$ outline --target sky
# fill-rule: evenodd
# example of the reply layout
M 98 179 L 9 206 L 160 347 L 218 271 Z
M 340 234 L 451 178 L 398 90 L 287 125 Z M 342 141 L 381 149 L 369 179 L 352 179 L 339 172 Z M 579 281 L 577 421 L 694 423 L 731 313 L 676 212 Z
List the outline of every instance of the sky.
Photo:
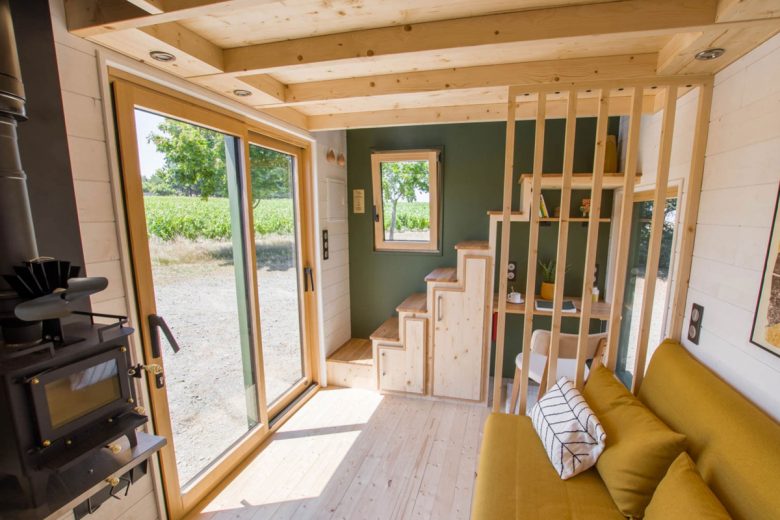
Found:
M 158 152 L 155 145 L 147 141 L 147 138 L 165 118 L 151 113 L 140 110 L 135 110 L 137 136 L 141 174 L 145 178 L 150 178 L 164 163 L 164 154 Z

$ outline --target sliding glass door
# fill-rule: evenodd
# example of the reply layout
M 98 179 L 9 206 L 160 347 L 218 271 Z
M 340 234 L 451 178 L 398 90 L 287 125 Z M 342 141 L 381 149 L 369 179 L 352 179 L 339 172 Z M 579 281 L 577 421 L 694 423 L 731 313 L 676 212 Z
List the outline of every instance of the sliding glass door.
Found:
M 635 356 L 637 348 L 649 244 L 654 203 L 652 199 L 652 192 L 638 194 L 633 208 L 631 233 L 619 340 L 616 373 L 627 387 L 631 387 L 635 366 Z M 648 360 L 653 350 L 663 339 L 672 280 L 675 227 L 677 220 L 677 194 L 667 197 L 665 205 L 659 265 L 657 275 L 648 343 Z
M 180 519 L 268 435 L 270 420 L 311 384 L 307 311 L 314 303 L 303 213 L 305 199 L 301 181 L 302 149 L 255 133 L 238 120 L 129 83 L 115 81 L 115 99 L 128 225 L 145 362 L 150 368 L 150 398 L 156 431 L 169 439 L 160 456 L 169 516 Z

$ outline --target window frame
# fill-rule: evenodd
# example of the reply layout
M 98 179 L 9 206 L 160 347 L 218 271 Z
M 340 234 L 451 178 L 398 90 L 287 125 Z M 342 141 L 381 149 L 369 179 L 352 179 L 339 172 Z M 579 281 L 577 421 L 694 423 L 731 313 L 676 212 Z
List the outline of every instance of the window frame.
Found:
M 440 200 L 441 164 L 440 157 L 441 149 L 415 149 L 411 150 L 375 151 L 371 153 L 373 216 L 374 250 L 378 252 L 401 252 L 440 253 L 440 217 L 441 207 Z M 384 212 L 381 181 L 381 162 L 417 161 L 426 160 L 429 165 L 429 241 L 414 241 L 384 240 Z

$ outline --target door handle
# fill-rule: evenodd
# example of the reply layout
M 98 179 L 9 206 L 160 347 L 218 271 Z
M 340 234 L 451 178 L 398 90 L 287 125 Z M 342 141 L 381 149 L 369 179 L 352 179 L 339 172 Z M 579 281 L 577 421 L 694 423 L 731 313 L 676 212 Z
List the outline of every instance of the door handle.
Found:
M 174 353 L 179 353 L 180 347 L 171 330 L 163 318 L 155 314 L 149 314 L 148 319 L 150 334 L 152 358 L 159 358 L 161 355 L 161 350 L 159 330 L 163 332 Z
M 313 270 L 311 267 L 305 267 L 303 271 L 304 283 L 304 292 L 308 292 L 309 290 L 314 291 L 314 287 Z
M 442 295 L 438 294 L 440 295 L 437 295 L 437 321 L 441 321 L 442 319 L 442 304 L 441 306 L 442 299 Z

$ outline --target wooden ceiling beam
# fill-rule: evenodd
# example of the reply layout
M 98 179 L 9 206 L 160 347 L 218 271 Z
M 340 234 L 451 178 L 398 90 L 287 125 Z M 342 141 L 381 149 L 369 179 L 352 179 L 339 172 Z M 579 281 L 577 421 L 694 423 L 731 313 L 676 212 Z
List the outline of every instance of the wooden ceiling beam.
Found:
M 724 22 L 746 20 L 753 20 L 780 17 L 780 0 L 721 0 L 718 2 L 716 18 L 717 22 Z
M 631 55 L 515 63 L 427 71 L 293 84 L 287 86 L 284 105 L 302 105 L 331 100 L 389 95 L 506 86 L 516 84 L 542 84 L 619 79 L 629 79 L 655 76 L 656 54 Z M 265 80 L 263 76 L 241 76 L 241 80 L 251 85 L 262 84 Z
M 308 115 L 308 129 L 312 131 L 395 126 L 495 121 L 506 121 L 507 103 L 449 106 L 426 108 L 402 109 L 322 115 Z M 612 96 L 609 105 L 609 115 L 613 116 L 630 114 L 631 96 Z M 578 99 L 577 117 L 594 117 L 598 110 L 598 97 Z M 548 118 L 561 118 L 566 116 L 567 99 L 549 100 L 547 104 Z M 534 119 L 536 115 L 536 101 L 516 103 L 517 120 Z M 643 113 L 653 113 L 655 96 L 647 93 L 643 99 Z
M 706 26 L 715 23 L 716 0 L 702 0 L 698 2 L 681 2 L 677 0 L 625 0 L 616 2 L 548 8 L 466 18 L 387 27 L 225 49 L 225 73 L 243 75 L 266 72 L 271 74 L 275 69 L 306 66 L 315 63 L 374 60 L 384 56 L 486 45 L 559 39 L 598 35 L 655 32 L 671 34 L 694 27 Z
M 244 7 L 255 6 L 279 0 L 64 0 L 68 31 L 84 38 L 119 31 L 178 21 L 183 19 L 220 14 Z

